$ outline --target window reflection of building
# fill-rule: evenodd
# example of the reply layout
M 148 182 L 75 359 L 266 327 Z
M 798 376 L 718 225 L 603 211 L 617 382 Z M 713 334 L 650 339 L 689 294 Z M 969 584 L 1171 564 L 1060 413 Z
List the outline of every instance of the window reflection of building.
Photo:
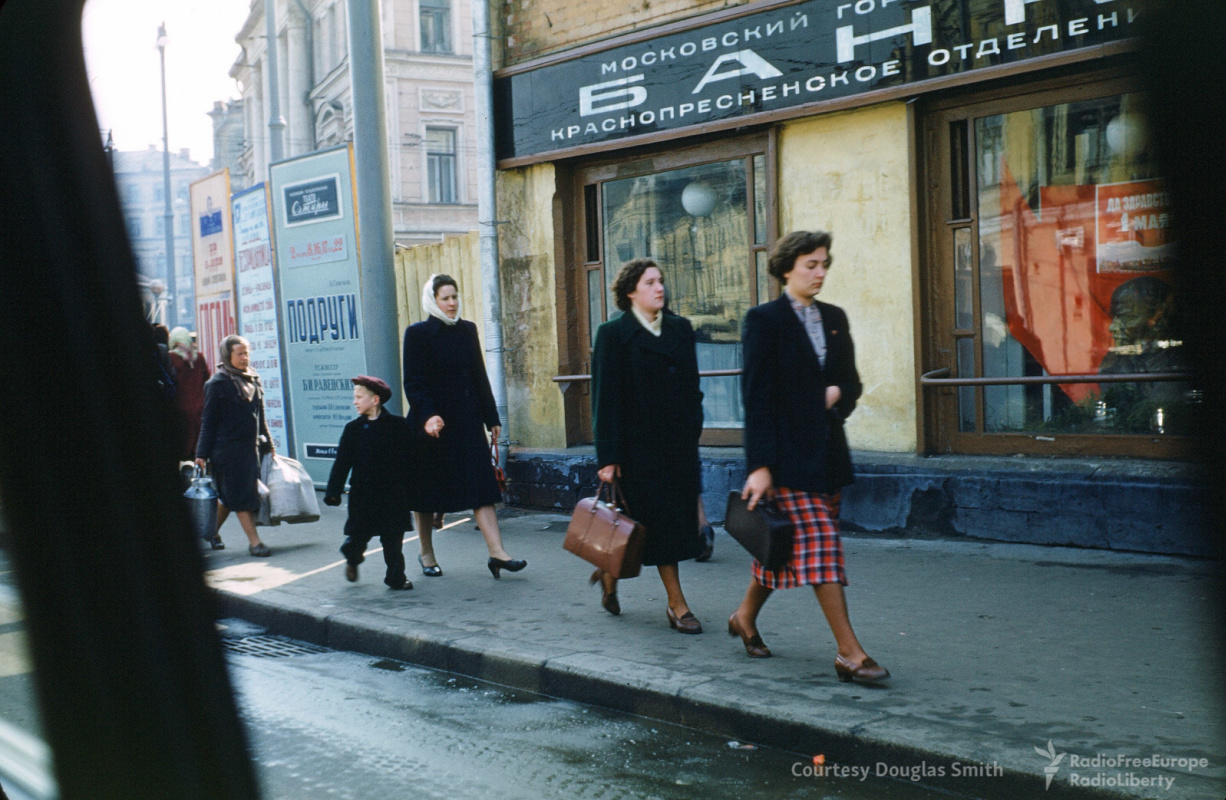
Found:
M 1013 377 L 1093 373 L 1120 361 L 1112 355 L 1112 292 L 1143 271 L 1172 268 L 1163 230 L 1138 232 L 1153 219 L 1165 230 L 1167 216 L 1161 210 L 1139 220 L 1117 211 L 1139 197 L 1158 204 L 1163 193 L 1145 144 L 1134 95 L 1121 95 L 981 117 L 974 121 L 978 202 L 979 348 L 985 377 Z M 1094 385 L 986 386 L 981 393 L 984 432 L 1041 431 L 1105 432 L 1101 413 L 1096 430 L 1088 428 L 1098 401 L 1107 394 Z M 972 430 L 974 392 L 960 392 L 960 430 Z M 1133 389 L 1129 397 L 1164 391 L 1179 393 L 1180 389 Z M 1122 401 L 1127 392 L 1117 384 L 1109 393 Z M 959 375 L 968 376 L 961 351 L 959 347 Z M 1135 424 L 1112 432 L 1143 432 Z
M 747 172 L 744 160 L 734 160 L 613 181 L 604 184 L 606 284 L 612 281 L 617 265 L 636 257 L 655 258 L 665 277 L 671 310 L 691 320 L 695 330 L 700 370 L 736 369 L 741 367 L 740 322 L 753 301 L 751 283 L 755 280 L 750 261 L 750 213 L 746 188 Z M 743 418 L 737 381 L 735 377 L 703 379 L 706 427 L 741 427 Z

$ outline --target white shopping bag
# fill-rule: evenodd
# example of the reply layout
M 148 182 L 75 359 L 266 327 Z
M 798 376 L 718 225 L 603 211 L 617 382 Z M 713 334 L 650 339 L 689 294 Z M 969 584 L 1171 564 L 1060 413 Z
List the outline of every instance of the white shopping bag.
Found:
M 269 491 L 269 516 L 274 525 L 279 522 L 293 523 L 314 522 L 320 520 L 320 511 L 312 479 L 299 461 L 272 453 L 264 455 L 261 465 L 261 476 Z

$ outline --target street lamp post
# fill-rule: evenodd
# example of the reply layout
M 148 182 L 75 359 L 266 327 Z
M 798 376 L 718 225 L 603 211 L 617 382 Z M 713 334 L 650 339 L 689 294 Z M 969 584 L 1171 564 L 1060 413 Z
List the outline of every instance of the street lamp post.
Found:
M 168 325 L 174 327 L 178 323 L 176 281 L 176 270 L 174 246 L 173 216 L 170 172 L 165 61 L 165 47 L 168 40 L 164 22 L 158 28 L 157 46 L 160 54 L 161 72 L 161 88 L 163 127 L 164 224 L 165 242 L 166 282 L 167 296 L 169 300 L 169 316 Z

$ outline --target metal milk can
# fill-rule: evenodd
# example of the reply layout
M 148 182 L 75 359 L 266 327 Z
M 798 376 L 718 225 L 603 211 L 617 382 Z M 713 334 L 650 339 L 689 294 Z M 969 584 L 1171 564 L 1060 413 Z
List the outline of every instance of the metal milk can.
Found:
M 203 469 L 197 465 L 190 486 L 183 494 L 187 502 L 193 530 L 200 538 L 207 540 L 213 537 L 217 530 L 217 518 L 218 496 L 211 477 L 205 475 Z

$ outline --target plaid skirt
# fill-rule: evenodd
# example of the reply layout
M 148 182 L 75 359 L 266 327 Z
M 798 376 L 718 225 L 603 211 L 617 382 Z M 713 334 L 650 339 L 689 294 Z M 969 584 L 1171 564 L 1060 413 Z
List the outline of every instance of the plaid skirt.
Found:
M 847 585 L 841 541 L 838 531 L 840 493 L 824 494 L 777 488 L 775 504 L 789 516 L 794 526 L 793 550 L 788 564 L 779 571 L 768 571 L 754 558 L 752 566 L 754 581 L 767 588 L 776 589 L 827 583 Z

